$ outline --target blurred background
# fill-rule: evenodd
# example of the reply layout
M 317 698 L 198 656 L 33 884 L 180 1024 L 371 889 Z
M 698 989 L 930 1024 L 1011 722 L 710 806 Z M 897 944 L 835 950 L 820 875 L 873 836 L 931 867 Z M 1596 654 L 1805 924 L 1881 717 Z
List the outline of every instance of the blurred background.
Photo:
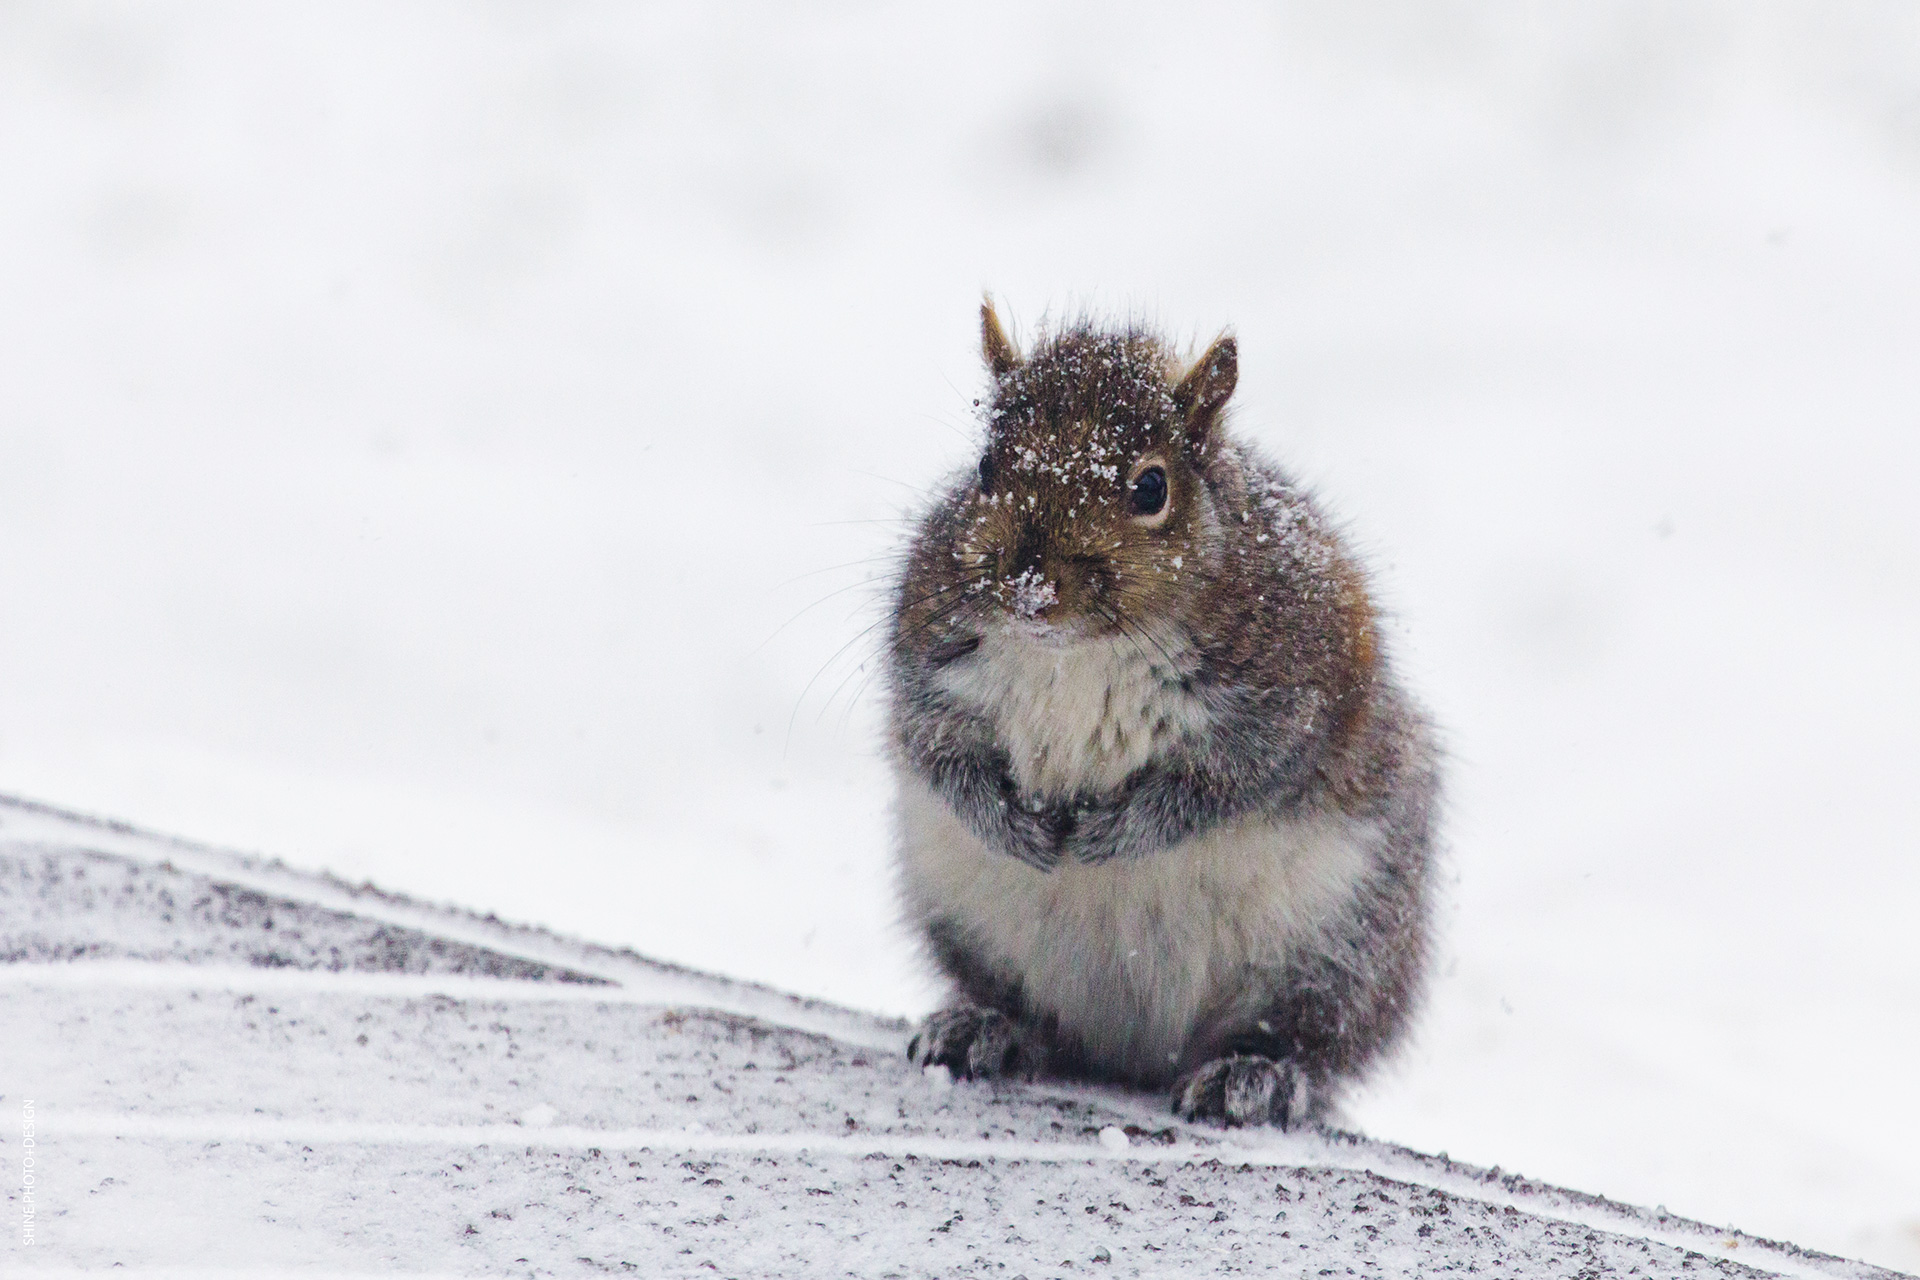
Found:
M 1406 680 L 1437 710 L 1452 749 L 1445 959 L 1417 1044 L 1353 1108 L 1377 1136 L 1842 1253 L 1920 1270 L 1920 807 L 1917 803 L 1920 571 L 1920 10 L 1909 4 L 1311 2 L 1188 6 L 547 4 L 0 5 L 0 788 L 874 1009 L 918 1014 L 938 998 L 891 905 L 872 637 L 903 515 L 976 448 L 976 303 L 990 287 L 1021 336 L 1063 312 L 1143 316 L 1184 341 L 1239 332 L 1238 426 L 1314 484 L 1373 560 Z

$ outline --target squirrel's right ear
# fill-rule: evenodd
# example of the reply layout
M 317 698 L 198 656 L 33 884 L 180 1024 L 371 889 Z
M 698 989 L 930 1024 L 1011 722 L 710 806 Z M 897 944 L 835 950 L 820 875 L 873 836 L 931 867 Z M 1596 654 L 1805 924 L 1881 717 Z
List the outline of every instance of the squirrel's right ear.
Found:
M 981 325 L 982 355 L 996 382 L 1021 365 L 1022 361 L 1018 351 L 1008 337 L 996 313 L 991 295 L 983 297 L 980 313 Z

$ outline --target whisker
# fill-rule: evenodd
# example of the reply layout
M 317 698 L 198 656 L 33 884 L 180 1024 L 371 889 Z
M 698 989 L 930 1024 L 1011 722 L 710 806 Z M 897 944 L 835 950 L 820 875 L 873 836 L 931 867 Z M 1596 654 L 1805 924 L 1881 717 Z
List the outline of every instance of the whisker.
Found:
M 864 557 L 853 561 L 820 568 L 796 575 L 775 584 L 775 589 L 782 588 L 815 576 L 843 569 L 866 565 L 890 563 L 897 558 L 891 554 Z
M 862 640 L 877 627 L 890 622 L 896 614 L 903 615 L 910 610 L 945 593 L 965 586 L 969 580 L 963 578 L 960 582 L 949 584 L 898 606 L 859 631 L 839 648 L 814 674 L 803 688 L 790 715 L 783 750 L 783 760 L 790 749 L 792 732 L 798 713 L 807 695 L 825 672 L 851 648 Z
M 947 604 L 890 640 L 890 645 L 897 650 L 909 642 L 925 635 L 941 624 L 961 615 L 977 601 L 977 597 L 963 597 L 958 600 Z M 848 704 L 845 714 L 850 717 L 853 706 L 877 671 L 869 670 L 867 662 L 861 662 L 839 683 L 828 697 L 815 721 L 816 725 L 822 720 L 848 682 L 857 675 L 866 674 Z
M 751 652 L 757 654 L 790 626 L 811 611 L 847 592 L 874 585 L 871 578 L 832 591 L 800 609 L 781 624 L 758 644 Z
M 1131 625 L 1161 652 L 1171 671 L 1178 674 L 1179 666 L 1168 649 L 1151 630 L 1125 614 L 1118 605 L 1115 605 L 1116 619 L 1124 618 L 1126 623 Z
M 930 499 L 934 492 L 934 486 L 917 486 L 890 476 L 851 468 L 849 473 L 891 484 L 907 489 L 923 500 Z
M 1131 644 L 1142 659 L 1151 665 L 1151 659 L 1127 625 L 1120 617 L 1096 600 L 1093 607 L 1108 621 L 1113 624 L 1122 636 Z

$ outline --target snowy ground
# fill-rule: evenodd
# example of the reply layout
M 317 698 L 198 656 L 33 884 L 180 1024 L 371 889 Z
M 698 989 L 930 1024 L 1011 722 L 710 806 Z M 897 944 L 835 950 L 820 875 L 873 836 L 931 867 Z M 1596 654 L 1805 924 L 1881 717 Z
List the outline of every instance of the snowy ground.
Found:
M 23 1119 L 0 1133 L 0 1156 L 34 1180 L 8 1191 L 7 1274 L 213 1272 L 237 1274 L 1059 1275 L 1356 1274 L 1792 1275 L 1891 1280 L 1891 1272 L 1346 1136 L 1226 1132 L 1174 1123 L 1161 1098 L 1061 1086 L 965 1085 L 906 1065 L 902 1023 L 843 1010 L 208 850 L 0 800 L 0 1108 Z
M 972 307 L 990 285 L 1019 321 L 1079 303 L 1147 312 L 1185 336 L 1235 324 L 1242 343 L 1239 427 L 1302 468 L 1375 557 L 1409 680 L 1435 707 L 1452 743 L 1450 956 L 1418 1046 L 1356 1112 L 1371 1134 L 1859 1257 L 1920 1270 L 1920 871 L 1914 639 L 1919 621 L 1920 13 L 1906 3 L 1458 4 L 1325 1 L 1193 7 L 923 6 L 65 4 L 0 8 L 0 785 L 859 1007 L 915 1014 L 935 997 L 893 924 L 863 639 L 898 512 L 971 450 Z

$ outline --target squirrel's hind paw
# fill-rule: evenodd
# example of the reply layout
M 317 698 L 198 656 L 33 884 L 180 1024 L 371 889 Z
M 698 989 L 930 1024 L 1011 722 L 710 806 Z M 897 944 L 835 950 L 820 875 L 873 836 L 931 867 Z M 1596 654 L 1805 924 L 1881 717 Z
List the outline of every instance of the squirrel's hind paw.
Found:
M 1230 1126 L 1273 1124 L 1283 1129 L 1298 1128 L 1310 1119 L 1311 1091 L 1306 1077 L 1291 1060 L 1277 1061 L 1257 1055 L 1234 1055 L 1211 1060 L 1180 1079 L 1173 1088 L 1173 1108 L 1182 1119 L 1215 1121 Z
M 908 1055 L 914 1066 L 944 1065 L 960 1078 L 991 1078 L 1016 1075 L 1030 1076 L 1040 1068 L 1038 1053 L 1018 1025 L 998 1011 L 970 1005 L 963 1005 L 930 1014 L 908 1046 Z

